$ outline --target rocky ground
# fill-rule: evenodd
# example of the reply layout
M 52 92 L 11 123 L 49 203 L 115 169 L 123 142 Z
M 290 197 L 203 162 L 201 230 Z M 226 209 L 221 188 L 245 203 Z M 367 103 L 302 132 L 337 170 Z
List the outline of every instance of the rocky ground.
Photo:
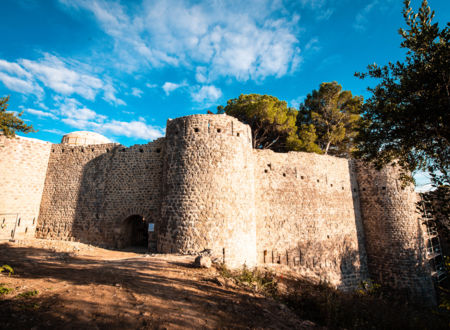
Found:
M 0 243 L 0 265 L 9 264 L 14 270 L 14 274 L 8 277 L 4 271 L 0 277 L 0 288 L 6 288 L 0 296 L 0 329 L 7 329 L 134 329 L 219 328 L 247 328 L 304 329 L 317 328 L 312 322 L 301 320 L 285 306 L 248 288 L 236 285 L 232 280 L 223 278 L 215 267 L 201 269 L 193 267 L 194 256 L 150 255 L 137 251 L 113 251 L 79 243 L 43 240 L 31 240 Z

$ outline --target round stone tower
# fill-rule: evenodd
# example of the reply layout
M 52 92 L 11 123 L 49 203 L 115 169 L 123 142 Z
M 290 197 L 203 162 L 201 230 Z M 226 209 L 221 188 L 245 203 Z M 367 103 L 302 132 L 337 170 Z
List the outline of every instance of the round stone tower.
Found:
M 210 250 L 213 256 L 222 259 L 229 267 L 252 266 L 256 265 L 256 228 L 254 204 L 254 176 L 250 127 L 227 115 L 193 115 L 167 121 L 163 195 L 160 227 L 158 231 L 158 250 L 165 253 L 173 252 L 190 254 Z
M 404 289 L 414 298 L 430 304 L 435 303 L 435 294 L 430 271 L 426 260 L 423 231 L 416 208 L 417 196 L 412 185 L 404 187 L 399 179 L 399 167 L 387 166 L 379 171 L 366 163 L 355 162 L 358 182 L 362 217 L 364 228 L 369 271 L 372 279 L 376 282 L 385 284 L 398 289 Z

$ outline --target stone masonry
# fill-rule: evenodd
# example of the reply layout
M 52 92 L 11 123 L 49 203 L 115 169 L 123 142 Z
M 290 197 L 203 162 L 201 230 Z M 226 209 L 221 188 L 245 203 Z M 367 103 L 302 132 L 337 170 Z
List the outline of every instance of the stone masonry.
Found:
M 90 145 L 68 144 L 53 144 L 32 139 L 0 137 L 0 179 L 5 185 L 0 192 L 0 214 L 0 238 L 9 238 L 15 226 L 16 233 L 43 238 L 80 241 L 107 247 L 123 248 L 148 239 L 149 248 L 164 253 L 196 254 L 206 251 L 233 268 L 266 264 L 283 264 L 308 277 L 318 279 L 344 290 L 354 289 L 363 281 L 370 279 L 407 291 L 414 297 L 433 303 L 434 291 L 430 273 L 425 259 L 422 228 L 415 212 L 416 195 L 411 185 L 403 188 L 398 180 L 397 169 L 391 166 L 379 171 L 363 163 L 335 157 L 296 152 L 282 153 L 252 149 L 250 127 L 227 115 L 192 115 L 168 121 L 165 137 L 146 144 L 127 147 L 112 143 Z

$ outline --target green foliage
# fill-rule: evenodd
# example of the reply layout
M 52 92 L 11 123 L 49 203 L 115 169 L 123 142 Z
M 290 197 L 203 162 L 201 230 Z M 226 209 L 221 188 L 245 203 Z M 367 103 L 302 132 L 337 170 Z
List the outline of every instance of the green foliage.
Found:
M 250 287 L 256 291 L 264 293 L 271 296 L 275 296 L 277 292 L 277 284 L 274 273 L 267 271 L 261 271 L 255 268 L 251 270 L 244 265 L 242 269 L 237 271 L 233 271 L 228 269 L 225 265 L 221 265 L 216 267 L 217 268 L 221 276 L 225 278 L 233 279 L 237 284 L 245 286 Z
M 0 267 L 0 273 L 7 272 L 9 276 L 15 273 L 14 272 L 14 271 L 12 267 L 6 264 Z
M 430 10 L 427 1 L 423 1 L 418 13 L 414 13 L 410 6 L 410 0 L 404 0 L 403 15 L 407 26 L 406 30 L 400 28 L 399 33 L 403 39 L 400 47 L 408 49 L 405 60 L 382 66 L 376 64 L 368 65 L 368 73 L 356 73 L 355 75 L 363 79 L 369 77 L 382 81 L 376 86 L 368 89 L 372 95 L 367 101 L 364 107 L 364 116 L 368 124 L 362 127 L 358 145 L 357 157 L 374 162 L 379 168 L 395 160 L 407 171 L 424 170 L 431 172 L 437 184 L 449 183 L 450 139 L 450 72 L 450 24 L 441 30 L 437 23 L 432 23 L 434 12 Z
M 18 294 L 18 297 L 25 298 L 29 298 L 35 296 L 39 294 L 38 290 L 31 290 L 29 291 L 28 291 Z
M 13 112 L 7 112 L 9 96 L 0 98 L 0 134 L 4 134 L 7 137 L 14 137 L 17 131 L 25 133 L 35 132 L 31 125 L 26 125 L 22 119 L 21 120 L 22 112 L 16 116 Z
M 397 295 L 392 289 L 374 285 L 369 282 L 363 283 L 361 288 L 354 292 L 343 292 L 335 289 L 324 283 L 314 284 L 304 280 L 297 280 L 288 286 L 289 292 L 279 298 L 302 319 L 310 320 L 328 328 L 357 329 L 443 329 L 447 328 L 450 321 L 450 313 L 442 308 L 427 309 L 421 306 L 416 306 L 406 303 L 401 295 Z
M 6 287 L 2 284 L 4 283 L 0 283 L 0 295 L 3 295 L 11 293 L 13 290 L 14 289 Z
M 305 141 L 303 151 L 315 152 L 340 156 L 349 157 L 354 150 L 355 139 L 358 133 L 358 129 L 362 124 L 361 112 L 363 101 L 362 97 L 352 95 L 351 91 L 342 91 L 342 86 L 335 82 L 321 84 L 319 90 L 315 90 L 310 94 L 307 97 L 300 107 L 297 119 L 300 140 Z
M 242 94 L 237 98 L 228 100 L 225 107 L 221 106 L 217 107 L 218 113 L 223 113 L 232 116 L 249 125 L 252 131 L 252 135 L 253 147 L 259 149 L 270 149 L 280 152 L 285 152 L 291 150 L 295 150 L 301 143 L 296 134 L 297 129 L 295 124 L 297 113 L 296 109 L 288 108 L 286 102 L 280 100 L 273 96 L 266 95 L 252 94 L 246 95 Z

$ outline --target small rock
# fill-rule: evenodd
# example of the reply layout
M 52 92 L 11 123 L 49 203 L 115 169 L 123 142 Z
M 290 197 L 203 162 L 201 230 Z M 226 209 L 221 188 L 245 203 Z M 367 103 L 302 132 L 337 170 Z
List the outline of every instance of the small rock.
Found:
M 210 268 L 211 266 L 211 258 L 207 256 L 203 256 L 199 255 L 201 256 L 197 256 L 194 262 L 194 264 L 196 267 L 203 268 Z

